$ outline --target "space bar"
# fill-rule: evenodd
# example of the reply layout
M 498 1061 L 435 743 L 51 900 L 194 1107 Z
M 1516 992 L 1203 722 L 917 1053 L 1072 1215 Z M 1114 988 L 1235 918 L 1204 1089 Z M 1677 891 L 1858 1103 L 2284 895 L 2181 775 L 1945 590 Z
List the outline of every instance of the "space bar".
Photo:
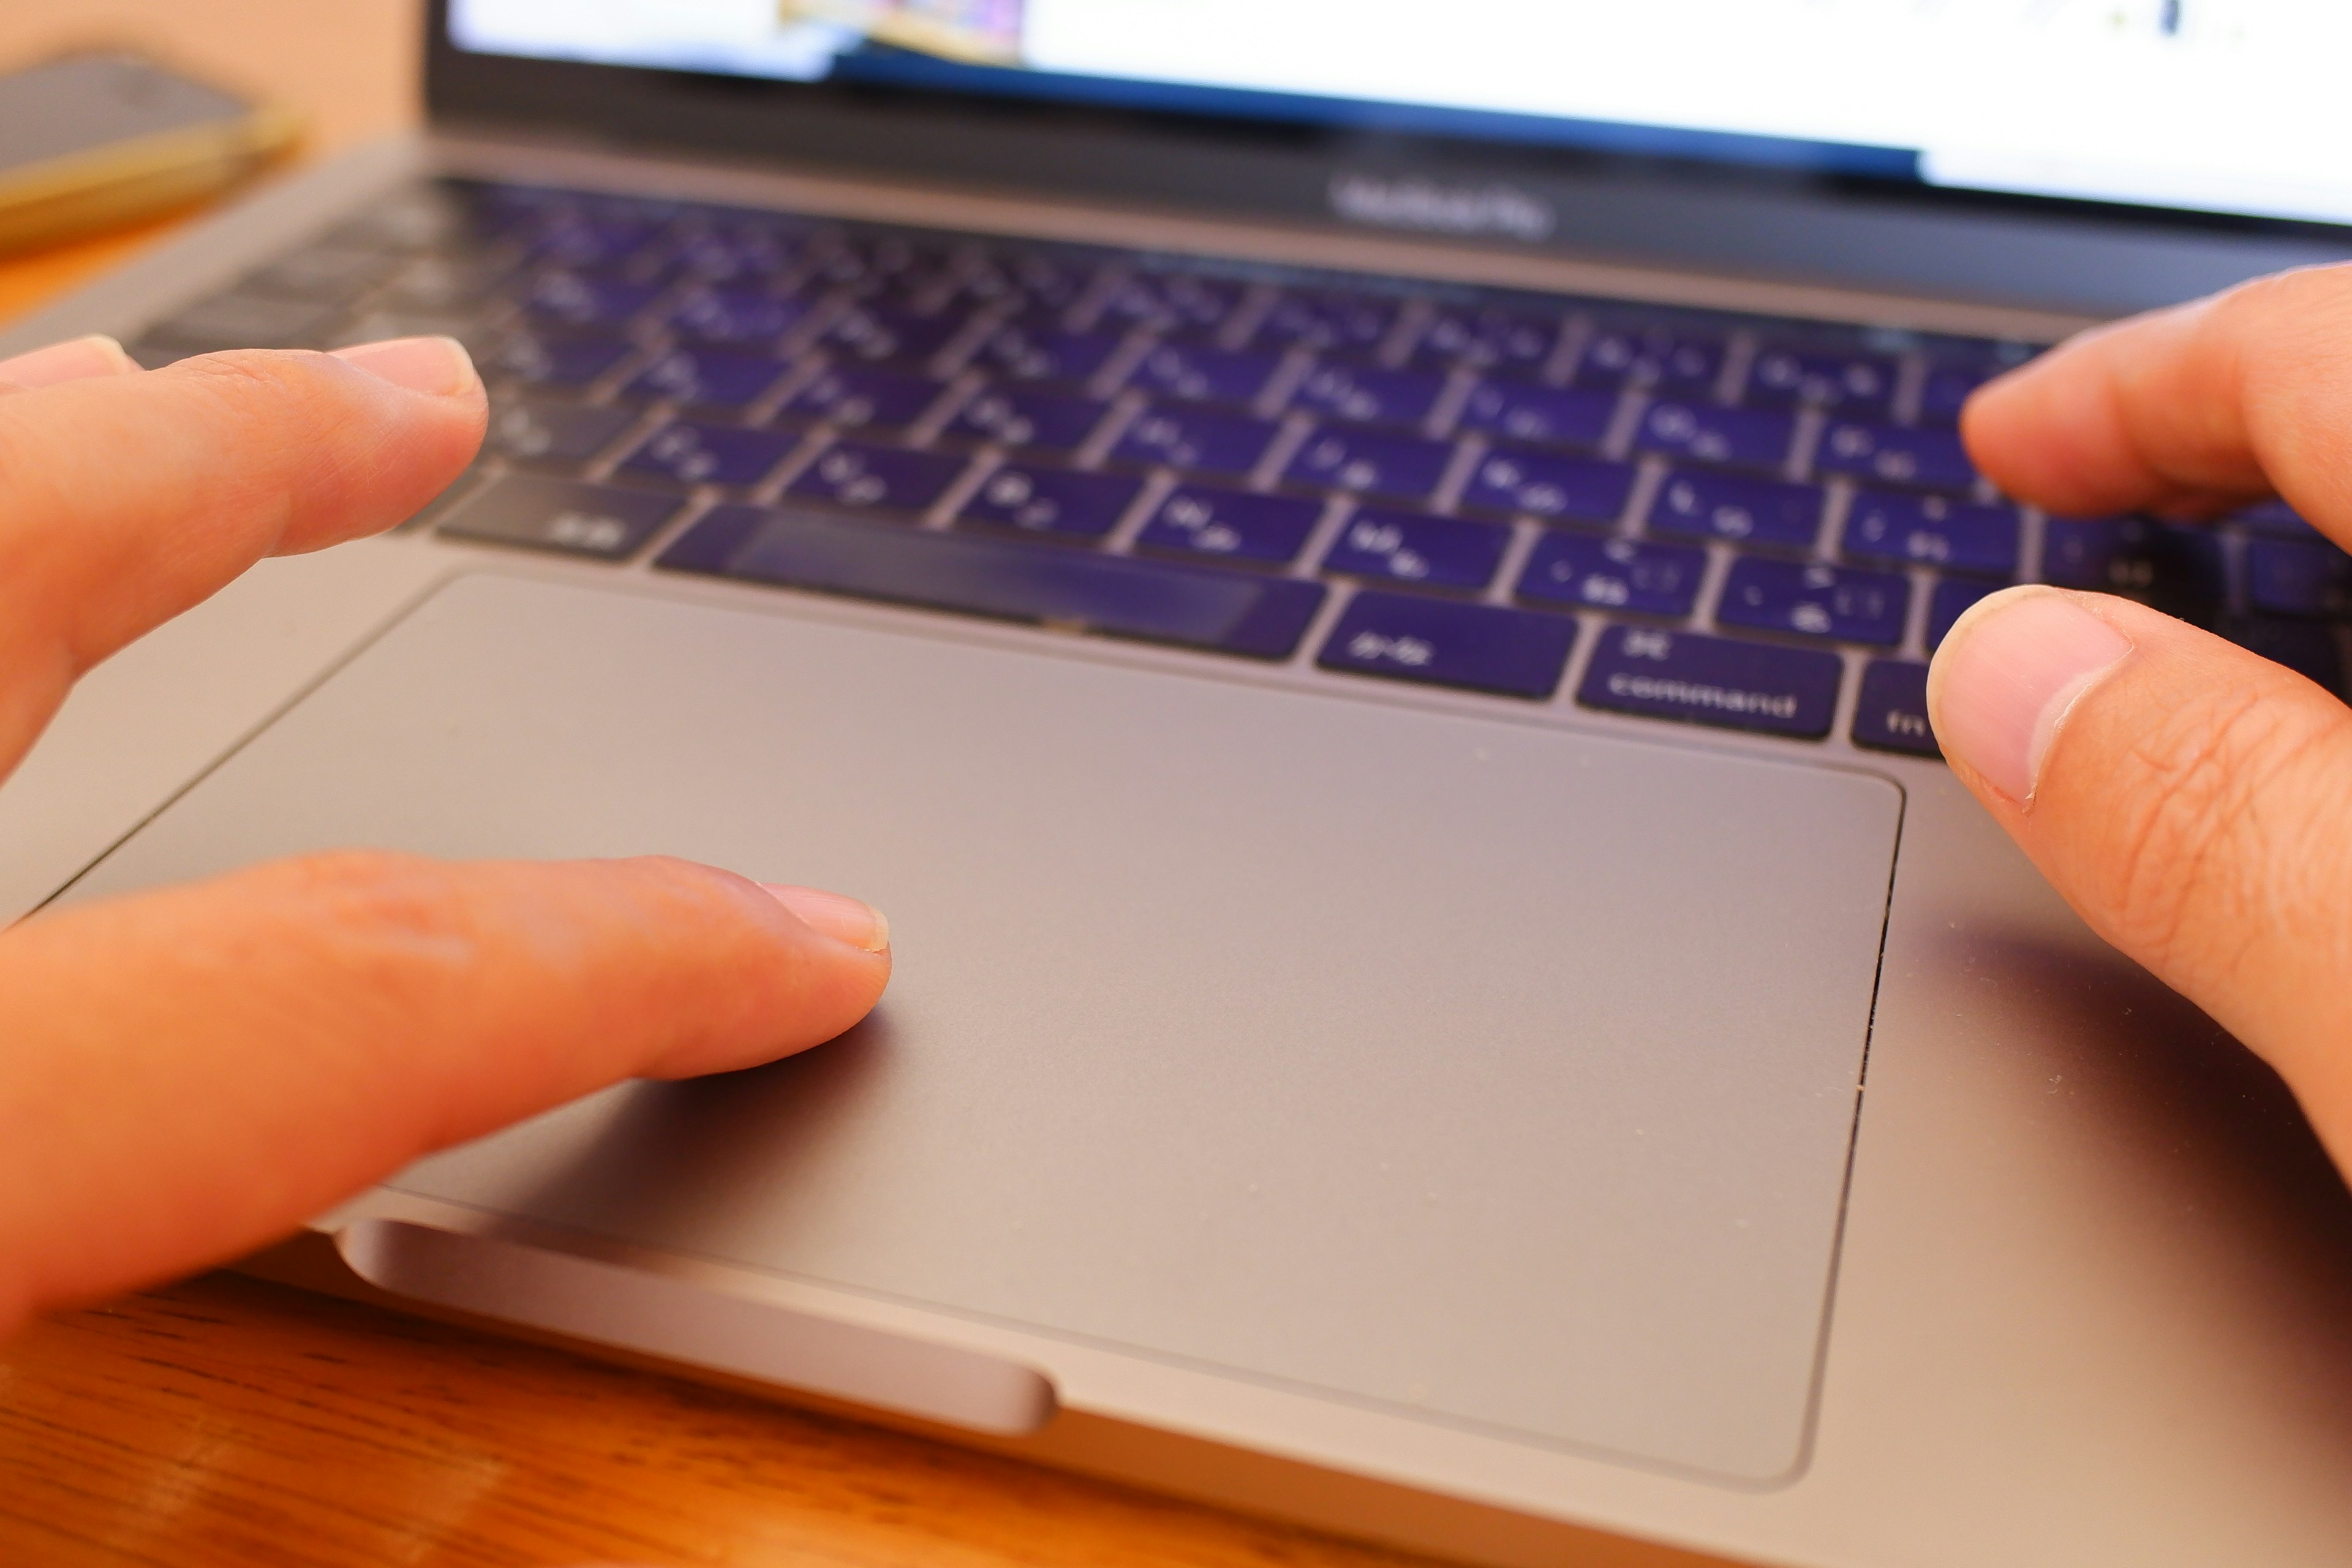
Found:
M 736 505 L 715 508 L 662 554 L 656 564 L 665 568 L 1030 622 L 1272 659 L 1286 658 L 1295 649 L 1325 595 L 1318 584 L 1088 553 L 1060 545 L 898 528 L 793 510 Z

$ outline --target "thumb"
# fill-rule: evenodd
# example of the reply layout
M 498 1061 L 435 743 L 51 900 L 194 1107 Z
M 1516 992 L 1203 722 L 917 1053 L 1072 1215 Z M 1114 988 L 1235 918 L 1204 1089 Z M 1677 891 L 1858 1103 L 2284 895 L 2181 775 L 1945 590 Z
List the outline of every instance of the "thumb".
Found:
M 2027 585 L 1990 596 L 1964 616 L 1939 649 L 1928 681 L 1930 718 L 1956 772 L 2095 931 L 2198 1005 L 2277 1068 L 2294 1089 L 2342 1169 L 2352 1171 L 2352 710 L 2314 683 L 2199 629 L 2126 600 Z

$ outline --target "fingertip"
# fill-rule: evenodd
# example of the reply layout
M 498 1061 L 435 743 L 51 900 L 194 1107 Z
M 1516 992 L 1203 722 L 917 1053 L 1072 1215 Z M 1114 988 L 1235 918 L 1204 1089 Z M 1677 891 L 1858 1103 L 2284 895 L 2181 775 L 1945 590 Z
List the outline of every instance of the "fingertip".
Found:
M 0 381 L 31 391 L 72 382 L 141 373 L 142 369 L 116 339 L 103 335 L 89 335 L 0 361 Z
M 436 398 L 467 398 L 481 391 L 481 380 L 469 352 L 457 340 L 445 336 L 425 336 L 359 344 L 334 351 L 332 356 L 375 378 L 408 391 Z
M 828 937 L 870 956 L 887 953 L 890 947 L 890 926 L 883 912 L 855 898 L 813 889 L 787 885 L 761 884 L 763 889 L 811 928 Z

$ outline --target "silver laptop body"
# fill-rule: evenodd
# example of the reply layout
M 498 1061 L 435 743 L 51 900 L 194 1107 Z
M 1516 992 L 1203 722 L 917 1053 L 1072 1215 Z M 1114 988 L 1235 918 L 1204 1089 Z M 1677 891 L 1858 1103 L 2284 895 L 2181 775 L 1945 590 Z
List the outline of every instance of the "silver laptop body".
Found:
M 454 323 L 494 384 L 493 452 L 433 513 L 385 539 L 267 566 L 93 674 L 0 798 L 0 911 L 11 916 L 305 850 L 363 843 L 457 857 L 670 853 L 870 898 L 893 918 L 898 978 L 869 1024 L 805 1058 L 727 1079 L 619 1089 L 401 1173 L 251 1268 L 1315 1525 L 1485 1563 L 1742 1561 L 1830 1568 L 2352 1562 L 2352 1204 L 2280 1084 L 2211 1025 L 2089 934 L 1944 772 L 1908 696 L 1966 535 L 1920 475 L 1832 459 L 1843 393 L 1749 397 L 1773 353 L 1886 366 L 1885 430 L 1928 429 L 1937 374 L 1994 368 L 2087 321 L 2345 248 L 2329 232 L 1644 174 L 1603 164 L 1465 172 L 1405 139 L 1241 150 L 1188 125 L 1121 128 L 925 102 L 730 98 L 704 78 L 461 53 L 434 16 L 435 128 L 286 180 L 0 340 L 0 353 L 107 331 L 158 361 L 231 339 L 320 343 Z M 721 414 L 677 374 L 683 300 L 742 306 L 682 262 L 614 269 L 551 249 L 657 231 L 681 258 L 713 235 L 782 237 L 801 283 L 773 383 Z M 1675 522 L 1674 485 L 1741 474 L 1822 498 L 1777 555 L 1709 500 Z M 1020 364 L 1084 337 L 1114 345 L 1072 382 L 1108 422 L 1051 449 Z M 1675 434 L 1676 406 L 1784 410 L 1795 446 L 1760 466 Z M 1122 485 L 1095 531 L 1037 519 L 1045 469 Z M 2080 569 L 2077 535 L 2028 511 L 1996 579 Z M 871 309 L 898 255 L 941 268 L 915 306 Z M 1864 513 L 1901 504 L 1925 550 L 1875 559 Z M 1666 362 L 1598 377 L 1617 339 L 1639 357 L 1715 344 L 1686 384 Z M 1003 276 L 1063 313 L 1045 327 L 987 291 Z M 900 416 L 884 406 L 918 360 L 938 399 Z M 918 338 L 970 288 L 945 338 L 873 354 L 876 332 Z M 2300 627 L 2296 658 L 2343 659 L 2341 629 Z M 1502 364 L 1523 320 L 1549 322 L 1540 356 Z M 1237 464 L 1217 444 L 1250 420 L 1272 444 Z M 765 468 L 731 469 L 740 430 L 772 438 Z M 2261 517 L 2221 531 L 2232 561 L 2266 537 Z M 1384 425 L 1349 400 L 1429 395 Z M 1578 485 L 1628 486 L 1580 517 Z

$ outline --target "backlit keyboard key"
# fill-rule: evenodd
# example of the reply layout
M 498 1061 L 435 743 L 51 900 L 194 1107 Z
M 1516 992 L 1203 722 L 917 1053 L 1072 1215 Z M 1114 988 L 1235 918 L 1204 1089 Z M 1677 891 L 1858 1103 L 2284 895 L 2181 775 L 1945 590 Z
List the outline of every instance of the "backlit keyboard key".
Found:
M 535 281 L 526 296 L 525 308 L 535 319 L 553 324 L 578 327 L 617 327 L 642 312 L 663 291 L 659 286 L 571 272 L 545 274 Z
M 1087 333 L 1009 324 L 1000 328 L 983 342 L 973 362 L 978 366 L 1012 380 L 1076 385 L 1087 382 L 1101 372 L 1121 347 L 1122 339 L 1115 333 Z
M 1452 460 L 1454 447 L 1450 442 L 1328 427 L 1311 436 L 1290 462 L 1287 478 L 1296 484 L 1332 488 L 1402 500 L 1424 500 L 1433 494 Z
M 1878 658 L 1866 665 L 1858 689 L 1852 735 L 1856 744 L 1872 749 L 1928 758 L 1941 758 L 1942 752 L 1928 721 L 1926 698 L 1928 668 L 1926 664 Z
M 1696 548 L 1556 533 L 1539 538 L 1516 588 L 1518 598 L 1538 603 L 1589 606 L 1679 618 L 1691 614 L 1707 563 L 1705 552 Z
M 1794 415 L 1771 409 L 1733 409 L 1696 402 L 1660 401 L 1644 412 L 1634 442 L 1639 450 L 1713 464 L 1776 470 L 1787 461 L 1794 440 L 1796 423 Z
M 1142 480 L 1123 475 L 1073 471 L 1025 464 L 1011 464 L 993 472 L 961 510 L 961 521 L 1069 537 L 1097 538 L 1109 533 L 1142 490 Z
M 1154 347 L 1138 365 L 1131 378 L 1133 384 L 1147 391 L 1187 401 L 1245 405 L 1253 402 L 1266 386 L 1281 362 L 1278 354 L 1218 349 L 1190 342 L 1170 342 Z
M 1109 405 L 1093 399 L 1017 388 L 984 390 L 963 408 L 948 427 L 950 435 L 1020 447 L 1059 452 L 1076 451 L 1100 423 Z
M 1746 401 L 1755 406 L 1789 406 L 1807 405 L 1863 417 L 1883 416 L 1891 402 L 1895 385 L 1895 367 L 1893 362 L 1875 357 L 1808 353 L 1794 351 L 1768 349 L 1758 355 L 1750 371 Z
M 670 326 L 682 338 L 711 342 L 751 345 L 773 343 L 800 325 L 810 314 L 807 303 L 751 289 L 712 287 L 691 293 L 671 312 Z
M 866 369 L 828 369 L 786 401 L 785 412 L 854 428 L 898 428 L 914 424 L 938 402 L 946 384 L 927 377 L 885 370 Z
M 2309 540 L 2317 535 L 2317 531 L 2284 500 L 2273 500 L 2241 510 L 2234 517 L 2251 531 L 2287 538 Z
M 538 400 L 501 400 L 493 406 L 485 445 L 492 451 L 520 462 L 579 463 L 592 458 L 635 423 L 639 415 L 634 409 Z
M 1558 687 L 1576 635 L 1576 622 L 1570 617 L 1413 595 L 1362 591 L 1351 600 L 1317 658 L 1322 668 L 1536 700 L 1549 698 Z
M 1601 447 L 1613 420 L 1621 398 L 1617 393 L 1577 388 L 1560 388 L 1489 378 L 1474 388 L 1465 405 L 1460 422 L 1463 426 L 1524 442 L 1594 448 Z
M 1631 465 L 1568 456 L 1517 447 L 1496 447 L 1479 459 L 1464 499 L 1465 505 L 1502 512 L 1523 513 L 1540 518 L 1600 524 L 1613 522 L 1622 515 L 1632 492 L 1635 471 Z
M 965 471 L 966 460 L 959 456 L 843 441 L 825 450 L 792 485 L 787 492 L 794 498 L 856 510 L 919 514 L 936 503 Z
M 1979 473 L 1958 436 L 1945 430 L 1904 428 L 1854 422 L 1836 422 L 1827 426 L 1814 465 L 1822 474 L 1841 474 L 1885 483 L 1965 493 L 1974 488 Z
M 2293 616 L 2340 616 L 2352 612 L 2352 559 L 2330 543 L 2263 538 L 2249 542 L 2246 559 L 2249 599 L 2257 611 Z
M 1832 725 L 1843 677 L 1843 662 L 1836 655 L 1821 651 L 1769 646 L 1695 634 L 1620 626 L 1603 631 L 1579 692 L 1579 701 L 1590 707 L 1662 719 L 1811 740 L 1826 738 Z
M 715 508 L 658 559 L 662 567 L 1025 622 L 1038 622 L 1264 659 L 1285 659 L 1296 649 L 1328 592 L 1317 583 L 1058 549 L 976 533 L 891 529 L 783 510 L 736 506 Z
M 1242 299 L 1243 286 L 1187 272 L 1143 272 L 1123 280 L 1104 307 L 1105 321 L 1151 327 L 1185 335 L 1202 336 L 1213 333 L 1230 316 Z
M 1427 418 L 1445 387 L 1446 377 L 1441 373 L 1419 370 L 1386 370 L 1340 363 L 1318 365 L 1301 383 L 1293 399 L 1293 406 L 1340 421 L 1415 426 Z
M 1901 643 L 1909 605 L 1910 583 L 1902 575 L 1748 557 L 1733 563 L 1716 616 L 1723 625 L 1888 647 Z
M 1190 555 L 1204 555 L 1268 565 L 1286 564 L 1296 559 L 1322 515 L 1322 503 L 1295 498 L 1184 485 L 1165 498 L 1138 537 L 1139 547 Z
M 664 354 L 645 369 L 624 389 L 626 396 L 641 399 L 667 399 L 692 405 L 717 408 L 741 408 L 756 402 L 777 385 L 790 367 L 788 362 L 728 349 L 680 348 Z
M 711 484 L 744 488 L 755 485 L 771 472 L 799 445 L 800 436 L 795 432 L 680 422 L 657 429 L 622 467 L 628 472 L 673 479 L 685 485 Z
M 626 340 L 599 336 L 558 334 L 520 331 L 508 336 L 490 355 L 490 374 L 536 384 L 584 387 L 610 372 L 636 352 Z
M 1843 535 L 1843 552 L 1851 558 L 1888 563 L 1933 564 L 1956 572 L 2002 578 L 2014 577 L 2019 563 L 2021 520 L 2015 508 L 1967 503 L 1938 496 L 1901 494 L 1864 489 L 1856 494 Z
M 821 342 L 846 359 L 866 364 L 898 363 L 913 366 L 933 359 L 967 324 L 962 318 L 925 316 L 901 310 L 879 306 L 862 306 L 848 312 L 824 331 Z
M 1288 293 L 1278 299 L 1256 331 L 1259 342 L 1368 355 L 1384 342 L 1396 324 L 1401 310 L 1397 301 L 1378 296 L 1340 293 Z
M 1560 342 L 1564 323 L 1560 317 L 1496 308 L 1469 308 L 1440 310 L 1424 333 L 1414 355 L 1417 363 L 1436 365 L 1459 363 L 1476 368 L 1492 368 L 1532 376 L 1544 368 Z
M 1472 591 L 1483 589 L 1493 578 L 1511 538 L 1508 526 L 1381 509 L 1364 509 L 1350 518 L 1321 563 L 1324 571 L 1353 576 Z
M 1697 392 L 1714 384 L 1723 372 L 1724 346 L 1718 339 L 1662 327 L 1609 326 L 1596 331 L 1580 360 L 1575 378 L 1579 385 L 1611 388 L 1625 385 L 1658 385 L 1681 393 Z
M 2228 584 L 2221 540 L 2209 529 L 2168 525 L 2137 517 L 2083 521 L 2052 518 L 2046 524 L 2042 565 L 2045 580 L 2058 586 L 2113 593 L 2141 599 L 2166 613 L 2200 625 L 2210 624 L 2226 603 Z
M 510 475 L 499 479 L 456 507 L 438 526 L 439 533 L 458 538 L 616 561 L 634 553 L 680 510 L 680 498 L 649 491 L 550 478 Z
M 1937 581 L 1931 595 L 1925 635 L 1926 646 L 1931 652 L 1939 647 L 1961 616 L 1977 602 L 2000 590 L 2000 584 L 1958 577 L 1949 577 Z
M 1132 463 L 1166 465 L 1182 470 L 1236 477 L 1248 475 L 1263 460 L 1280 431 L 1278 424 L 1248 416 L 1210 410 L 1165 407 L 1148 409 L 1123 434 L 1113 451 L 1114 458 Z
M 1797 551 L 1811 551 L 1820 533 L 1827 494 L 1818 486 L 1699 470 L 1676 470 L 1669 474 L 1651 505 L 1647 526 L 1652 534 L 1683 539 L 1720 540 Z

